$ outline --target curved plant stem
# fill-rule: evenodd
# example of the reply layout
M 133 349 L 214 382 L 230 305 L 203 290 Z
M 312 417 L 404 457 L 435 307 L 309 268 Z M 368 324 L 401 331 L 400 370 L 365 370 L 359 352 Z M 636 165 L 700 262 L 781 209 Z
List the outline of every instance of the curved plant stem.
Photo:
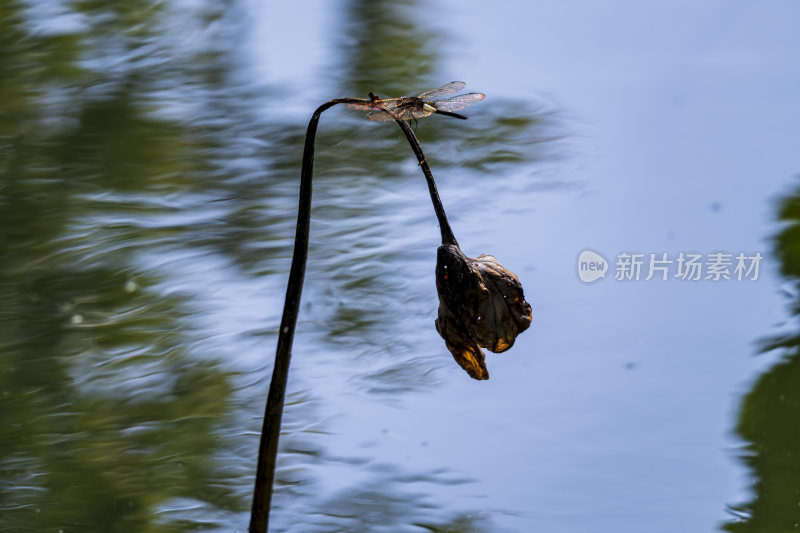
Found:
M 400 119 L 391 110 L 384 108 L 379 108 L 392 116 L 405 135 L 412 149 L 417 157 L 420 166 L 425 176 L 431 198 L 436 215 L 439 222 L 442 241 L 442 244 L 449 244 L 458 245 L 445 214 L 432 173 L 426 161 L 420 144 L 408 122 Z
M 317 108 L 310 119 L 305 140 L 302 163 L 298 215 L 293 255 L 278 340 L 272 378 L 269 389 L 259 448 L 249 533 L 265 533 L 267 529 L 274 482 L 278 443 L 292 346 L 304 279 L 308 250 L 312 189 L 313 165 L 316 134 L 321 113 L 340 103 L 374 103 L 368 100 L 353 98 L 342 98 L 329 101 Z M 394 112 L 383 107 L 377 107 L 392 116 L 407 138 L 425 176 L 440 228 L 443 244 L 457 244 L 444 212 L 433 177 L 419 142 L 408 123 L 398 118 Z

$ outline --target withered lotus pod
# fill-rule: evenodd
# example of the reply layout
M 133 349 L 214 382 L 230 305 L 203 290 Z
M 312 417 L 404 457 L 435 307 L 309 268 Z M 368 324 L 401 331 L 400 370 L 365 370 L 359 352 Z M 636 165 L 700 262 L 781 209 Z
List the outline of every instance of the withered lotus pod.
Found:
M 525 300 L 522 287 L 516 275 L 501 265 L 493 256 L 485 254 L 472 258 L 465 256 L 456 244 L 446 244 L 439 247 L 437 252 L 436 283 L 440 302 L 436 327 L 456 361 L 475 380 L 484 380 L 489 378 L 482 346 L 497 354 L 510 348 L 519 334 L 530 326 L 532 319 L 531 305 Z

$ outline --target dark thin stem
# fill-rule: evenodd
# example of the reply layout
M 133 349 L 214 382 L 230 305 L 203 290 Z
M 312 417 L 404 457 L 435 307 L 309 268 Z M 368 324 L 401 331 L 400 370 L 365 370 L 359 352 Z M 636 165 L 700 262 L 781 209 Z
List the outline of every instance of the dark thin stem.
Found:
M 432 173 L 426 161 L 424 153 L 418 140 L 408 122 L 401 120 L 392 110 L 383 107 L 378 108 L 392 116 L 405 135 L 412 149 L 417 157 L 420 166 L 425 176 L 435 213 L 439 222 L 442 241 L 442 244 L 451 244 L 458 245 L 445 214 Z
M 350 98 L 341 98 L 327 102 L 316 109 L 309 122 L 306 135 L 302 163 L 298 215 L 293 255 L 280 328 L 272 378 L 269 389 L 258 454 L 258 459 L 249 533 L 266 533 L 274 483 L 278 444 L 292 346 L 304 279 L 308 250 L 315 138 L 321 113 L 340 103 L 374 103 L 369 100 Z M 377 106 L 392 116 L 405 134 L 418 160 L 426 179 L 436 214 L 439 221 L 443 244 L 457 244 L 445 215 L 432 175 L 419 142 L 407 122 L 400 119 L 391 110 Z

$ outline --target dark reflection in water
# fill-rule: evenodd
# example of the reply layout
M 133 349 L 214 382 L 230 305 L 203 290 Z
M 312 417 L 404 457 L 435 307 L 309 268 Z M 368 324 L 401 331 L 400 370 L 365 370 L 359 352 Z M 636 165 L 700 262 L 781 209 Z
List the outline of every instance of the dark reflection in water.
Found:
M 182 531 L 196 528 L 179 509 L 199 509 L 224 515 L 244 506 L 234 492 L 229 467 L 215 459 L 232 388 L 230 373 L 190 347 L 198 334 L 190 301 L 180 294 L 164 291 L 165 273 L 139 267 L 144 252 L 156 248 L 175 228 L 154 224 L 151 217 L 170 213 L 165 196 L 197 190 L 196 178 L 211 168 L 202 145 L 181 122 L 157 116 L 155 100 L 159 76 L 196 83 L 196 76 L 180 68 L 188 56 L 166 64 L 177 53 L 160 40 L 164 6 L 156 2 L 107 3 L 76 2 L 72 14 L 53 30 L 20 3 L 4 1 L 0 10 L 0 207 L 0 351 L 0 479 L 0 529 L 7 531 Z
M 800 333 L 795 329 L 782 335 L 763 340 L 762 352 L 778 351 L 781 359 L 760 377 L 743 400 L 740 410 L 737 431 L 746 442 L 742 460 L 752 471 L 754 479 L 752 488 L 754 493 L 751 501 L 731 507 L 731 512 L 738 518 L 724 526 L 725 530 L 740 533 L 797 531 L 800 526 L 800 423 Z M 786 278 L 794 324 L 800 311 L 800 187 L 780 201 L 778 219 L 783 228 L 774 240 L 774 254 L 780 261 L 782 275 Z
M 185 257 L 224 259 L 229 276 L 255 280 L 280 273 L 282 287 L 293 231 L 300 157 L 307 116 L 278 121 L 269 113 L 270 89 L 233 82 L 231 36 L 236 30 L 235 3 L 94 2 L 81 0 L 61 7 L 63 15 L 50 21 L 18 1 L 0 0 L 0 469 L 0 531 L 184 531 L 246 523 L 264 390 L 226 364 L 203 326 L 207 309 L 179 284 L 171 263 Z M 344 383 L 366 394 L 392 397 L 436 383 L 435 364 L 415 351 L 419 306 L 430 305 L 411 290 L 407 268 L 425 265 L 432 274 L 437 232 L 423 181 L 398 130 L 340 112 L 323 118 L 307 293 L 300 334 L 321 356 L 319 363 L 335 366 L 369 357 L 371 362 Z M 487 530 L 489 517 L 444 511 L 425 486 L 467 483 L 443 471 L 424 472 L 374 461 L 372 457 L 338 457 L 318 442 L 327 429 L 319 420 L 317 394 L 295 381 L 285 419 L 277 499 L 278 523 L 296 530 L 401 531 L 414 527 L 443 532 Z M 329 96 L 364 95 L 373 88 L 389 96 L 423 90 L 449 80 L 435 79 L 434 35 L 417 27 L 423 7 L 413 4 L 353 2 L 344 11 L 350 29 L 341 49 L 345 76 Z M 498 102 L 452 132 L 448 123 L 430 119 L 420 123 L 419 134 L 436 171 L 456 171 L 490 190 L 494 175 L 507 166 L 547 157 L 554 115 L 516 102 Z M 320 499 L 314 471 L 334 466 L 366 476 L 367 481 Z M 235 334 L 263 339 L 265 364 L 271 359 L 276 323 Z M 408 228 L 431 232 L 431 250 L 420 249 Z M 441 345 L 440 364 L 453 364 Z M 433 319 L 418 324 L 433 331 Z M 191 281 L 204 284 L 202 271 Z
M 476 533 L 492 530 L 489 519 L 478 510 L 472 513 L 460 514 L 443 521 L 440 516 L 436 505 L 431 503 L 422 493 L 399 489 L 391 492 L 386 491 L 387 483 L 397 489 L 391 478 L 383 479 L 379 478 L 364 486 L 345 491 L 336 497 L 324 503 L 320 508 L 320 515 L 311 526 L 313 531 L 344 531 L 362 533 L 376 532 L 427 531 L 442 533 Z M 406 486 L 412 485 L 414 480 L 400 479 L 394 482 Z

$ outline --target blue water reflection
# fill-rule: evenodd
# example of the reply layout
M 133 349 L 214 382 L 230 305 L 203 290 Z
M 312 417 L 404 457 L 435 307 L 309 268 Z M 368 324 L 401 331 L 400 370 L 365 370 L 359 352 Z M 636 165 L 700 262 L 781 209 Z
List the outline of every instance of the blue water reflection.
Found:
M 512 3 L 496 10 L 479 3 L 345 2 L 269 6 L 253 2 L 34 2 L 0 1 L 0 339 L 0 478 L 0 530 L 127 531 L 243 530 L 247 522 L 257 442 L 291 252 L 303 136 L 311 110 L 331 97 L 414 94 L 459 78 L 488 99 L 467 109 L 468 122 L 429 116 L 417 126 L 456 236 L 468 256 L 490 253 L 519 275 L 534 311 L 533 325 L 506 354 L 489 357 L 490 382 L 473 383 L 453 361 L 433 326 L 437 305 L 433 270 L 439 234 L 421 174 L 398 129 L 337 108 L 325 114 L 320 125 L 308 270 L 290 377 L 272 526 L 278 531 L 708 531 L 717 528 L 759 531 L 762 516 L 776 517 L 768 528 L 782 527 L 796 517 L 795 486 L 780 475 L 795 468 L 791 405 L 793 336 L 783 304 L 796 236 L 778 232 L 797 217 L 777 210 L 776 197 L 792 206 L 800 75 L 794 2 L 769 4 Z M 586 286 L 576 277 L 576 258 L 589 247 L 613 261 L 619 253 L 760 252 L 766 257 L 758 282 L 601 281 Z M 756 359 L 759 341 L 787 332 L 774 350 Z M 769 382 L 787 393 L 773 396 Z

